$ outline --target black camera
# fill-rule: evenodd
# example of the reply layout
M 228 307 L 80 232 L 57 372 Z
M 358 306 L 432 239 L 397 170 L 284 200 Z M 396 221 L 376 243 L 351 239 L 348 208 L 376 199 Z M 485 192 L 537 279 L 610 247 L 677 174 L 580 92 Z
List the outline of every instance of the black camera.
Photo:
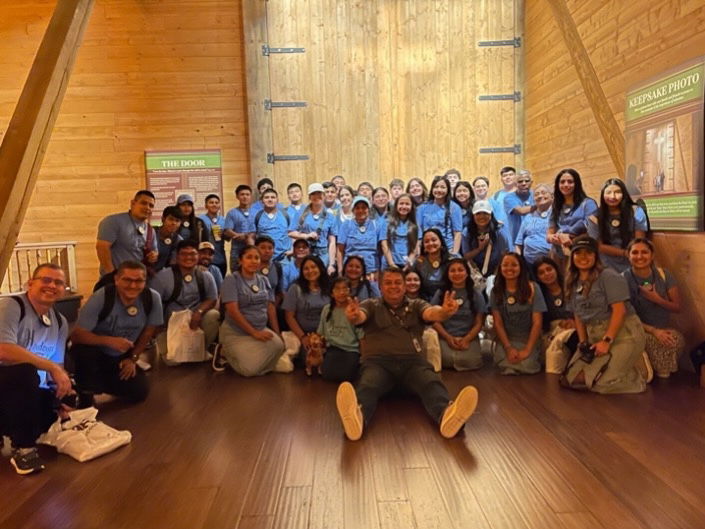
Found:
M 53 408 L 58 410 L 61 406 L 63 404 L 75 410 L 78 406 L 78 394 L 74 392 L 74 393 L 65 395 L 60 399 L 55 396 L 53 400 Z M 53 380 L 48 380 L 47 384 L 49 388 L 52 392 L 56 393 L 56 385 Z M 71 377 L 72 387 L 75 391 L 76 386 L 75 381 Z
M 580 357 L 584 362 L 588 363 L 592 363 L 595 357 L 595 346 L 587 342 L 583 342 L 579 344 L 578 350 Z

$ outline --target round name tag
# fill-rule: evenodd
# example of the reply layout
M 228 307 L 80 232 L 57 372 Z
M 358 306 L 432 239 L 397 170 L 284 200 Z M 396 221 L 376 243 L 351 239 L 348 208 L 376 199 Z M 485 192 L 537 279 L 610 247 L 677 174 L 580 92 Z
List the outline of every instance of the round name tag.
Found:
M 42 323 L 46 326 L 51 326 L 51 321 L 50 317 L 46 314 L 43 314 L 41 318 Z
M 484 233 L 486 234 L 481 234 L 478 236 L 478 240 L 481 241 L 483 241 L 487 239 L 488 238 L 488 234 Z
M 460 299 L 456 299 L 457 304 L 459 307 L 463 305 L 464 301 L 461 297 Z
M 261 269 L 261 273 L 265 275 L 268 275 L 270 271 L 269 268 L 265 267 Z
M 142 234 L 145 234 L 146 230 L 146 227 L 143 225 L 142 225 L 138 227 L 138 231 Z
M 127 307 L 126 311 L 129 316 L 133 316 L 133 317 L 137 315 L 139 311 L 137 307 L 135 306 L 131 306 Z
M 247 217 L 249 216 L 249 211 L 243 211 L 243 215 Z
M 566 214 L 570 213 L 571 209 L 570 207 L 565 207 L 563 210 L 564 213 Z
M 164 243 L 167 245 L 171 245 L 172 243 L 172 239 L 170 238 L 166 238 L 165 240 L 164 238 Z
M 548 212 L 546 211 L 542 212 L 540 214 L 541 219 L 542 218 L 546 218 L 548 214 Z
M 507 303 L 510 305 L 512 305 L 516 303 L 516 298 L 513 296 L 509 296 L 507 299 Z
M 192 281 L 193 278 L 191 274 L 186 274 L 183 279 L 184 279 L 184 281 L 188 283 Z
M 315 214 L 314 213 L 313 218 L 316 220 L 318 220 L 320 216 L 321 215 Z
M 558 298 L 554 300 L 554 304 L 557 308 L 558 307 L 562 306 L 563 303 L 562 299 Z
M 252 284 L 250 288 L 254 293 L 258 293 L 260 289 L 257 284 Z
M 576 289 L 576 292 L 580 294 L 581 292 L 582 294 L 583 289 L 583 285 L 579 285 Z
M 365 233 L 366 231 L 366 226 L 362 225 L 364 226 L 359 226 L 359 228 L 358 228 L 360 232 L 361 233 Z
M 185 221 L 181 224 L 183 224 L 183 226 L 187 228 L 190 227 L 190 223 L 189 221 Z
M 619 219 L 613 219 L 611 222 L 611 226 L 617 228 L 615 227 L 619 227 L 621 223 Z
M 275 215 L 274 213 L 267 213 L 267 217 L 271 220 L 272 219 L 274 219 Z
M 435 269 L 439 268 L 440 264 L 440 262 L 438 261 L 433 261 L 431 264 L 434 269 Z

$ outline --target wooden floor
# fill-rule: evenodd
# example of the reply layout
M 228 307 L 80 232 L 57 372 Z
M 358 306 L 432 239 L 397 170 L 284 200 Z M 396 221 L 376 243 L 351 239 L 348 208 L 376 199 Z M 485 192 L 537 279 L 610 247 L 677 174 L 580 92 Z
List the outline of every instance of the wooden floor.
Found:
M 0 528 L 167 528 L 171 529 L 278 528 L 352 529 L 457 528 L 521 529 L 526 528 L 672 528 L 695 529 L 705 527 L 705 391 L 697 387 L 694 375 L 655 382 L 643 395 L 603 397 L 560 390 L 554 376 L 500 377 L 489 367 L 475 373 L 444 373 L 451 395 L 468 382 L 480 390 L 480 406 L 460 436 L 452 440 L 443 440 L 416 400 L 397 397 L 383 401 L 361 442 L 345 441 L 334 406 L 335 386 L 299 373 L 246 380 L 231 373 L 213 374 L 204 365 L 157 369 L 150 374 L 154 390 L 145 404 L 129 408 L 110 401 L 102 406 L 101 417 L 112 426 L 133 431 L 133 444 L 95 461 L 81 464 L 47 449 L 48 470 L 36 476 L 17 477 L 6 460 L 0 463 Z

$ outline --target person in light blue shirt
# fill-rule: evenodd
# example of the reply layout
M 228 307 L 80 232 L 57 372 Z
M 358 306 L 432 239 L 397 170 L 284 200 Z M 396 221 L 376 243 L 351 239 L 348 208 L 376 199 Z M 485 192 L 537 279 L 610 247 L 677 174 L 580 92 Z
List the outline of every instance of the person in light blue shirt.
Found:
M 202 271 L 210 273 L 215 281 L 217 292 L 219 292 L 224 278 L 219 268 L 213 262 L 215 252 L 212 243 L 205 241 L 200 243 L 198 247 L 199 262 L 198 264 Z
M 338 188 L 334 183 L 329 181 L 324 181 L 322 185 L 324 189 L 324 206 L 328 213 L 335 215 L 340 207 L 340 203 L 338 199 Z
M 235 193 L 239 202 L 239 206 L 231 209 L 226 216 L 224 230 L 224 238 L 231 241 L 230 262 L 231 271 L 237 270 L 240 251 L 246 246 L 254 242 L 254 232 L 255 234 L 254 217 L 250 205 L 252 197 L 252 191 L 250 187 L 244 184 L 237 186 Z
M 503 187 L 494 193 L 491 198 L 503 207 L 505 195 L 516 189 L 516 168 L 509 166 L 505 166 L 500 169 L 500 177 Z
M 198 216 L 204 223 L 208 237 L 207 241 L 214 245 L 215 251 L 213 262 L 221 271 L 221 277 L 227 273 L 227 263 L 225 251 L 225 241 L 223 234 L 225 223 L 225 217 L 220 214 L 221 201 L 219 196 L 215 194 L 208 194 L 205 199 L 206 213 Z
M 533 193 L 530 188 L 532 181 L 528 171 L 523 171 L 517 179 L 517 186 L 515 190 L 506 194 L 503 203 L 508 222 L 510 242 L 516 241 L 515 240 L 524 217 L 536 209 Z
M 338 268 L 342 269 L 344 261 L 351 255 L 363 257 L 368 274 L 372 274 L 377 271 L 377 257 L 378 245 L 381 240 L 386 240 L 386 234 L 383 229 L 384 222 L 377 220 L 369 219 L 369 202 L 366 197 L 358 196 L 353 200 L 353 210 L 355 219 L 342 225 L 338 239 Z
M 450 184 L 445 176 L 435 176 L 431 185 L 431 198 L 417 212 L 417 219 L 419 230 L 423 233 L 432 228 L 438 229 L 441 233 L 449 252 L 454 255 L 459 255 L 461 249 L 462 231 L 462 215 L 461 208 L 451 200 Z
M 285 209 L 290 219 L 297 218 L 303 210 L 305 206 L 302 201 L 303 193 L 301 185 L 294 181 L 287 186 L 287 194 L 290 204 Z
M 355 192 L 349 185 L 342 185 L 339 190 L 338 194 L 340 205 L 336 213 L 336 219 L 334 229 L 336 240 L 339 235 L 342 225 L 347 222 L 352 220 L 354 216 L 352 209 L 352 200 L 353 202 Z
M 539 184 L 534 191 L 534 198 L 537 209 L 525 216 L 515 240 L 516 251 L 522 255 L 529 265 L 533 265 L 539 258 L 549 256 L 551 248 L 546 239 L 548 227 L 549 217 L 551 212 L 552 196 L 551 188 L 545 184 Z
M 373 190 L 372 199 L 372 206 L 370 209 L 370 217 L 374 219 L 382 219 L 386 220 L 389 212 L 390 201 L 389 200 L 389 193 L 385 187 L 378 187 Z
M 382 260 L 382 268 L 394 266 L 407 270 L 413 266 L 419 246 L 419 229 L 415 219 L 415 208 L 411 196 L 407 194 L 402 194 L 396 200 L 383 228 L 386 232 L 386 239 L 380 242 L 385 259 Z
M 583 189 L 580 174 L 571 167 L 558 172 L 554 182 L 554 199 L 551 216 L 549 218 L 549 228 L 546 240 L 553 245 L 552 257 L 559 265 L 561 269 L 565 268 L 573 239 L 579 235 L 584 234 L 587 230 L 588 217 L 597 211 L 597 204 L 593 199 L 588 197 Z
M 293 240 L 304 239 L 308 241 L 311 246 L 311 253 L 320 257 L 327 267 L 327 273 L 332 276 L 335 272 L 335 215 L 328 212 L 324 206 L 324 187 L 319 183 L 313 183 L 308 188 L 308 194 L 310 202 L 297 218 L 290 218 L 289 235 Z
M 177 245 L 182 239 L 178 233 L 180 226 L 182 217 L 181 210 L 176 206 L 167 206 L 162 213 L 162 225 L 156 231 L 156 235 L 159 255 L 156 263 L 148 268 L 148 276 L 151 277 L 157 272 L 175 262 Z
M 475 197 L 473 202 L 480 200 L 488 200 L 492 208 L 492 212 L 496 220 L 501 223 L 506 227 L 508 223 L 504 209 L 503 203 L 501 204 L 493 198 L 489 197 L 489 190 L 490 180 L 485 176 L 478 176 L 473 180 L 472 185 Z
M 182 215 L 182 221 L 179 233 L 183 240 L 192 240 L 198 243 L 208 239 L 208 233 L 204 221 L 195 215 L 194 199 L 191 194 L 182 194 L 177 197 L 176 205 L 180 208 Z
M 648 222 L 643 209 L 634 203 L 623 181 L 617 178 L 607 179 L 602 188 L 600 195 L 600 206 L 596 214 L 588 217 L 587 234 L 597 240 L 601 262 L 607 267 L 612 268 L 621 273 L 630 268 L 627 249 L 629 242 L 635 238 L 644 238 L 648 230 Z
M 135 195 L 130 204 L 130 210 L 125 213 L 120 213 L 107 216 L 99 223 L 96 245 L 96 250 L 100 266 L 100 276 L 113 272 L 124 260 L 145 261 L 152 264 L 158 261 L 157 243 L 155 231 L 149 223 L 149 220 L 155 205 L 155 198 L 153 193 L 147 190 L 140 190 Z
M 263 209 L 255 214 L 254 221 L 256 236 L 269 236 L 275 243 L 274 255 L 273 257 L 274 261 L 279 261 L 283 259 L 286 253 L 290 252 L 292 241 L 289 235 L 289 230 L 290 220 L 288 214 L 284 210 L 277 208 L 278 195 L 276 190 L 272 189 L 266 189 L 262 195 Z
M 124 261 L 117 270 L 114 284 L 109 284 L 93 293 L 81 310 L 76 324 L 71 335 L 71 355 L 75 362 L 77 388 L 82 397 L 81 408 L 92 405 L 92 395 L 105 392 L 138 403 L 147 397 L 149 386 L 143 371 L 137 364 L 139 355 L 143 353 L 163 322 L 163 313 L 160 295 L 146 286 L 146 267 L 135 261 Z
M 463 248 L 462 242 L 467 236 L 467 230 L 472 214 L 472 206 L 475 200 L 475 196 L 474 191 L 470 183 L 465 181 L 461 181 L 456 183 L 453 193 L 453 201 L 461 208 L 462 218 L 462 227 L 461 252 Z
M 281 288 L 282 292 L 286 292 L 291 284 L 294 283 L 299 276 L 300 272 L 300 265 L 303 259 L 311 253 L 309 242 L 304 239 L 299 239 L 293 242 L 293 255 L 282 261 L 282 273 Z
M 66 286 L 64 273 L 58 265 L 45 263 L 36 268 L 27 284 L 27 291 L 21 295 L 0 297 L 0 416 L 2 420 L 2 433 L 10 437 L 13 449 L 10 463 L 18 474 L 24 475 L 43 470 L 45 466 L 36 449 L 36 440 L 57 418 L 57 411 L 53 402 L 73 392 L 70 378 L 63 368 L 64 353 L 68 332 L 68 322 L 54 307 L 55 302 L 63 296 Z M 54 389 L 49 389 L 47 382 L 51 382 Z
M 371 298 L 379 297 L 380 293 L 377 283 L 369 280 L 364 259 L 356 255 L 351 255 L 346 260 L 343 266 L 342 276 L 348 279 L 351 295 L 351 297 L 355 298 L 360 301 Z
M 473 217 L 468 227 L 467 250 L 464 254 L 465 259 L 473 262 L 483 277 L 487 278 L 494 273 L 502 255 L 511 248 L 505 231 L 493 216 L 491 204 L 486 200 L 477 200 L 473 206 Z
M 268 189 L 273 189 L 274 187 L 273 181 L 269 178 L 263 178 L 258 181 L 256 186 L 258 195 L 258 200 L 253 200 L 251 208 L 251 214 L 254 215 L 263 209 L 264 205 L 261 199 L 262 199 L 264 192 Z

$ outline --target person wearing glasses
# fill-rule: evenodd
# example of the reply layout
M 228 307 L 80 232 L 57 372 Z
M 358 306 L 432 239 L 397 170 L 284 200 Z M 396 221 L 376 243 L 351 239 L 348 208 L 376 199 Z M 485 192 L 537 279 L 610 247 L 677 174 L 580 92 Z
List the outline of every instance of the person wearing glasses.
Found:
M 106 393 L 133 402 L 143 401 L 147 396 L 149 388 L 145 373 L 137 364 L 139 357 L 145 350 L 163 321 L 161 298 L 156 291 L 146 287 L 146 269 L 143 264 L 135 261 L 124 261 L 117 269 L 114 284 L 109 284 L 93 293 L 81 310 L 75 327 L 71 335 L 72 346 L 69 353 L 75 362 L 75 372 L 80 408 L 92 406 L 94 394 Z
M 11 464 L 18 474 L 24 475 L 43 470 L 45 466 L 36 449 L 36 440 L 57 418 L 57 413 L 65 413 L 69 408 L 59 400 L 74 393 L 70 378 L 63 368 L 64 354 L 68 331 L 67 321 L 54 307 L 55 302 L 64 294 L 66 285 L 64 273 L 60 267 L 54 264 L 40 264 L 33 272 L 25 293 L 0 298 L 0 435 L 8 435 L 12 444 Z

